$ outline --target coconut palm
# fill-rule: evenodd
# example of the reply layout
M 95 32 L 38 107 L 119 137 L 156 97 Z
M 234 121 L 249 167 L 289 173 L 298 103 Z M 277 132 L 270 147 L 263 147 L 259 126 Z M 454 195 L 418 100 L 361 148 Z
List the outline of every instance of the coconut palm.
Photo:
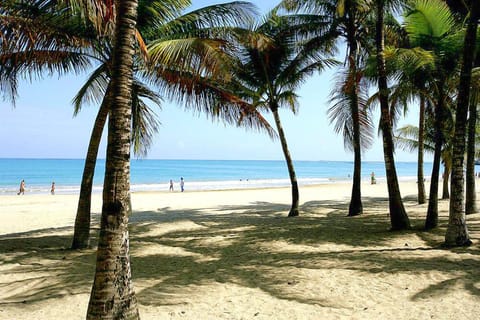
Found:
M 19 44 L 9 52 L 5 51 L 0 58 L 4 61 L 2 73 L 7 75 L 3 84 L 14 84 L 19 72 L 37 67 L 39 76 L 44 69 L 55 67 L 61 71 L 67 67 L 75 70 L 77 59 L 85 65 L 84 69 L 96 64 L 96 68 L 81 89 L 75 99 L 75 115 L 86 101 L 101 104 L 92 132 L 84 168 L 72 248 L 83 248 L 88 246 L 90 226 L 90 214 L 91 192 L 98 148 L 108 113 L 106 100 L 111 67 L 112 28 L 106 19 L 79 20 L 81 14 L 70 10 L 67 19 L 53 19 L 46 14 L 51 11 L 55 12 L 55 1 L 48 7 L 42 1 L 41 10 L 35 8 L 30 11 L 43 12 L 50 8 L 41 18 L 20 20 L 27 36 L 23 37 L 28 41 L 34 27 L 40 31 L 36 33 L 56 44 L 55 40 L 65 46 L 50 46 L 47 52 L 42 46 L 42 42 L 36 39 L 36 46 Z M 251 13 L 251 6 L 243 2 L 237 2 L 204 8 L 182 15 L 181 13 L 191 2 L 186 0 L 162 2 L 151 0 L 140 2 L 140 22 L 137 29 L 138 48 L 141 49 L 145 58 L 146 50 L 141 34 L 155 41 L 156 45 L 162 44 L 169 47 L 164 64 L 188 67 L 189 61 L 204 63 L 212 69 L 213 63 L 226 40 L 211 37 L 206 31 L 213 26 L 217 35 L 223 22 L 238 20 L 237 25 L 248 18 Z M 196 83 L 199 72 L 205 72 L 205 67 L 197 69 L 190 68 L 193 72 L 181 74 L 179 69 L 173 70 L 165 69 L 163 73 L 154 73 L 138 72 L 146 68 L 144 59 L 135 59 L 136 76 L 133 86 L 135 95 L 132 100 L 133 129 L 132 142 L 136 153 L 141 155 L 145 153 L 158 126 L 158 122 L 143 100 L 148 99 L 159 105 L 161 100 L 159 96 L 148 89 L 137 76 L 148 79 L 148 83 L 154 83 L 149 77 L 165 77 L 170 80 L 162 87 L 169 95 L 178 96 L 181 103 L 189 96 L 176 85 L 181 82 Z M 228 109 L 225 105 L 219 104 L 224 112 L 218 112 L 214 110 L 201 109 L 216 118 L 222 117 L 227 121 L 273 133 L 267 122 L 249 107 L 232 103 Z M 224 95 L 211 88 L 206 87 L 189 94 L 196 94 L 197 99 L 189 105 L 194 107 L 208 105 L 205 101 L 227 100 L 232 97 Z M 47 63 L 42 60 L 46 51 L 51 57 Z M 5 27 L 8 31 L 12 19 L 5 19 Z M 51 24 L 46 27 L 38 22 L 44 20 Z M 70 47 L 66 47 L 64 38 L 71 41 Z M 31 13 L 24 10 L 20 12 L 30 17 Z M 67 54 L 73 57 L 71 62 L 66 59 Z M 18 8 L 14 15 L 21 17 Z M 39 60 L 37 65 L 33 65 L 34 58 Z M 15 25 L 9 29 L 17 30 L 19 26 Z M 81 32 L 77 31 L 81 26 L 86 30 Z M 209 57 L 210 61 L 200 57 Z M 58 56 L 56 62 L 51 61 Z M 50 38 L 43 36 L 48 33 Z M 204 93 L 208 88 L 209 94 Z M 23 58 L 28 54 L 28 59 Z
M 412 2 L 411 8 L 405 13 L 405 27 L 407 30 L 412 47 L 420 47 L 424 49 L 429 50 L 434 54 L 435 60 L 435 66 L 433 74 L 434 81 L 431 82 L 430 89 L 433 93 L 435 102 L 435 109 L 436 119 L 435 123 L 436 131 L 436 143 L 431 178 L 429 201 L 425 226 L 428 229 L 436 227 L 438 220 L 438 186 L 441 152 L 444 139 L 442 132 L 442 128 L 446 107 L 446 103 L 451 93 L 452 81 L 455 74 L 460 46 L 458 28 L 454 18 L 445 2 L 438 0 L 417 0 Z
M 331 0 L 283 0 L 279 6 L 290 11 L 330 18 L 331 32 L 346 42 L 346 61 L 347 65 L 346 70 L 342 72 L 337 85 L 332 91 L 332 105 L 329 111 L 330 120 L 335 123 L 335 131 L 343 134 L 346 149 L 354 152 L 354 166 L 352 190 L 348 216 L 360 215 L 364 211 L 361 199 L 361 150 L 370 146 L 372 139 L 372 125 L 364 104 L 366 100 L 362 95 L 366 89 L 362 85 L 362 74 L 360 68 L 365 56 L 369 40 L 368 29 L 365 24 L 365 20 L 370 16 L 369 1 L 363 0 L 345 0 L 341 1 Z
M 458 90 L 455 127 L 453 150 L 453 163 L 451 185 L 451 196 L 449 212 L 449 222 L 445 237 L 445 244 L 448 246 L 467 246 L 471 244 L 465 219 L 464 194 L 464 183 L 463 166 L 465 147 L 466 122 L 470 96 L 470 91 L 471 77 L 475 51 L 476 47 L 478 20 L 480 17 L 480 5 L 479 1 L 471 1 L 470 14 L 464 40 L 462 65 Z
M 250 33 L 237 38 L 240 47 L 238 55 L 238 66 L 234 71 L 234 82 L 231 87 L 241 98 L 250 103 L 260 110 L 267 110 L 272 113 L 287 165 L 291 184 L 292 196 L 292 203 L 288 216 L 299 216 L 299 195 L 298 184 L 291 155 L 288 148 L 286 137 L 279 115 L 279 107 L 289 107 L 295 113 L 298 106 L 296 91 L 306 78 L 314 73 L 334 64 L 333 60 L 329 59 L 332 48 L 332 41 L 328 34 L 328 25 L 324 20 L 317 17 L 287 16 L 280 16 L 273 10 L 259 25 L 253 27 Z
M 160 67 L 156 64 L 144 64 L 149 60 L 139 52 L 139 57 L 136 61 L 135 74 L 151 83 L 158 83 L 166 77 L 170 81 L 162 82 L 163 96 L 177 97 L 180 103 L 193 96 L 198 97 L 192 107 L 206 106 L 213 96 L 214 101 L 221 99 L 227 101 L 228 97 L 222 96 L 215 90 L 209 90 L 209 94 L 205 94 L 206 88 L 185 94 L 180 88 L 186 83 L 198 85 L 199 79 L 197 75 L 215 67 L 215 63 L 224 40 L 213 38 L 207 32 L 213 25 L 218 34 L 220 24 L 237 20 L 238 24 L 247 19 L 251 12 L 250 6 L 242 2 L 206 7 L 185 14 L 181 14 L 191 1 L 170 1 L 164 2 L 151 0 L 140 2 L 139 12 L 140 12 L 136 36 L 139 50 L 147 51 L 144 42 L 152 42 L 149 49 L 155 62 L 163 59 Z M 100 110 L 95 122 L 86 158 L 79 199 L 72 248 L 85 248 L 89 242 L 91 195 L 96 157 L 105 120 L 106 111 Z M 154 133 L 158 125 L 152 113 L 143 102 L 140 108 L 134 103 L 133 134 L 134 150 L 144 155 Z M 110 59 L 107 51 L 100 55 L 106 59 L 94 73 L 75 100 L 78 109 L 88 90 L 98 93 L 106 92 L 106 81 L 101 78 L 108 78 Z M 233 102 L 228 109 L 222 104 L 223 109 L 229 110 L 219 115 L 211 110 L 201 110 L 216 117 L 222 117 L 225 121 L 234 122 L 238 120 L 238 114 L 243 112 L 251 122 L 243 121 L 242 125 L 264 128 L 270 133 L 270 128 L 262 118 L 254 119 L 251 112 L 246 112 L 245 107 L 236 106 Z M 134 85 L 142 90 L 134 90 L 133 93 L 141 92 L 151 100 L 159 104 L 160 98 L 146 87 L 139 84 L 137 77 Z M 142 99 L 134 98 L 132 102 L 142 103 Z M 149 115 L 141 120 L 135 115 Z M 198 63 L 197 68 L 191 66 L 192 61 Z M 102 90 L 95 84 L 104 83 Z M 145 70 L 153 67 L 155 72 Z M 193 71 L 189 73 L 184 71 L 188 68 Z M 164 66 L 178 66 L 175 69 Z M 142 123 L 147 126 L 136 126 Z
M 424 136 L 422 140 L 420 137 L 420 130 L 417 126 L 407 125 L 396 130 L 395 141 L 396 146 L 408 152 L 412 152 L 419 149 L 420 143 L 423 140 L 424 152 L 433 154 L 435 150 L 435 137 L 434 114 L 430 107 L 426 113 Z M 444 132 L 445 142 L 442 147 L 441 158 L 444 167 L 443 182 L 443 190 L 442 199 L 449 199 L 449 180 L 452 164 L 452 148 L 453 124 L 454 118 L 452 113 L 449 113 L 445 120 L 445 124 L 443 128 Z
M 97 254 L 96 271 L 87 313 L 87 319 L 139 319 L 139 314 L 131 276 L 129 249 L 128 218 L 131 210 L 130 201 L 130 151 L 133 74 L 135 47 L 135 29 L 138 4 L 136 0 L 117 0 L 113 9 L 113 4 L 104 6 L 100 3 L 93 3 L 95 9 L 106 9 L 101 17 L 107 21 L 111 20 L 115 22 L 115 43 L 112 52 L 111 94 L 107 100 L 109 115 L 109 126 L 101 224 Z M 112 12 L 117 12 L 114 17 Z
M 384 153 L 384 157 L 389 197 L 389 209 L 391 225 L 391 230 L 401 230 L 410 228 L 410 222 L 404 207 L 400 193 L 393 152 L 394 150 L 391 113 L 389 106 L 389 92 L 387 82 L 387 72 L 385 62 L 385 48 L 384 15 L 386 10 L 390 10 L 394 5 L 398 5 L 395 1 L 375 0 L 376 24 L 376 35 L 375 39 L 376 49 L 376 58 L 379 90 L 378 93 L 381 112 L 380 124 L 382 133 Z
M 431 100 L 427 87 L 431 76 L 431 72 L 434 66 L 434 58 L 429 52 L 420 48 L 410 48 L 406 40 L 402 47 L 391 50 L 386 57 L 392 77 L 396 80 L 391 89 L 390 101 L 392 109 L 399 108 L 403 108 L 407 113 L 409 104 L 418 101 L 419 105 L 418 143 L 417 152 L 417 173 L 418 203 L 421 204 L 425 202 L 425 198 L 424 173 L 423 166 L 425 127 L 426 106 Z M 395 110 L 394 114 L 400 114 L 400 110 Z

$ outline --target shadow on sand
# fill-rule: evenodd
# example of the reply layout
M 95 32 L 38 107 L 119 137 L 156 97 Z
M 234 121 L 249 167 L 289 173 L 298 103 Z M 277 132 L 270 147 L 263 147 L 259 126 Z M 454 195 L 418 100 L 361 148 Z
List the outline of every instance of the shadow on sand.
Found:
M 134 212 L 130 220 L 131 253 L 134 281 L 149 283 L 137 290 L 139 302 L 145 305 L 166 305 L 180 303 L 176 294 L 186 287 L 211 283 L 230 283 L 251 288 L 257 288 L 277 298 L 294 300 L 310 304 L 328 305 L 329 301 L 319 301 L 300 294 L 293 294 L 289 288 L 299 280 L 298 268 L 314 270 L 343 269 L 373 274 L 382 273 L 422 273 L 436 270 L 449 275 L 449 279 L 440 281 L 411 295 L 413 300 L 440 294 L 460 284 L 473 295 L 480 295 L 478 269 L 480 258 L 477 244 L 480 230 L 479 215 L 469 216 L 469 227 L 475 244 L 470 248 L 441 249 L 447 219 L 445 211 L 440 216 L 440 228 L 429 232 L 422 231 L 425 210 L 410 199 L 405 200 L 406 209 L 418 213 L 409 214 L 414 229 L 402 232 L 389 232 L 388 201 L 383 198 L 365 198 L 363 202 L 365 214 L 357 217 L 346 217 L 349 203 L 334 201 L 313 201 L 301 205 L 301 216 L 287 219 L 288 206 L 276 203 L 258 202 L 245 206 L 229 206 L 191 210 L 176 210 L 169 208 L 160 208 L 156 211 Z M 72 251 L 68 249 L 71 240 L 72 228 L 38 230 L 25 233 L 0 236 L 1 270 L 10 280 L 0 284 L 1 304 L 29 303 L 66 295 L 90 292 L 95 268 L 95 249 Z M 98 229 L 98 214 L 94 216 L 91 245 L 95 246 Z M 437 251 L 434 255 L 425 255 L 427 251 Z M 29 289 L 24 291 L 25 283 L 29 282 Z M 21 279 L 16 274 L 27 275 Z

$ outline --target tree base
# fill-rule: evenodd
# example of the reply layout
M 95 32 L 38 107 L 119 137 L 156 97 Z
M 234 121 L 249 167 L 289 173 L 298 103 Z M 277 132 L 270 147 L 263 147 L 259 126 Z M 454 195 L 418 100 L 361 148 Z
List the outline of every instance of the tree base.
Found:
M 299 216 L 299 211 L 298 209 L 294 209 L 292 208 L 289 213 L 288 216 L 289 217 L 294 217 Z

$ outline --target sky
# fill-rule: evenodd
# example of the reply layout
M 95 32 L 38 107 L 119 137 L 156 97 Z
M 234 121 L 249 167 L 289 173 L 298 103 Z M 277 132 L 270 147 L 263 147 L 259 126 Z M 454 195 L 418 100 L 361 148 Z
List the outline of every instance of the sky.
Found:
M 0 158 L 84 158 L 98 107 L 94 105 L 86 106 L 75 118 L 71 101 L 87 77 L 87 73 L 79 76 L 55 76 L 21 82 L 15 107 L 8 101 L 0 100 Z M 162 105 L 162 109 L 156 111 L 161 123 L 160 128 L 146 159 L 208 159 L 231 160 L 284 160 L 279 140 L 273 141 L 265 134 L 212 121 L 202 114 L 196 114 L 175 103 L 165 100 Z M 293 160 L 308 160 L 312 161 L 325 160 L 353 161 L 353 154 L 345 150 L 342 136 L 336 134 L 327 116 L 329 104 L 329 95 L 334 83 L 335 70 L 329 70 L 310 78 L 298 91 L 300 108 L 295 116 L 290 110 L 281 110 L 280 115 Z M 383 161 L 383 153 L 381 137 L 377 136 L 375 144 L 363 154 L 362 159 L 366 161 Z M 278 0 L 251 1 L 264 13 L 277 4 Z M 416 161 L 417 154 L 397 150 L 396 161 Z M 416 108 L 412 105 L 410 113 L 406 118 L 401 120 L 401 124 L 416 124 Z M 225 1 L 193 0 L 193 8 L 200 7 Z M 106 139 L 104 134 L 99 154 L 99 158 L 105 158 Z M 267 114 L 266 118 L 274 125 L 273 118 Z M 378 123 L 378 111 L 375 122 Z

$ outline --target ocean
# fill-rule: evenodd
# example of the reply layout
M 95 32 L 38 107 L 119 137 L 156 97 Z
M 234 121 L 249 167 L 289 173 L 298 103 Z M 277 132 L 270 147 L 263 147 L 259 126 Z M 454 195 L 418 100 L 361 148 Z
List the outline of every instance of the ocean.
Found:
M 131 191 L 168 191 L 170 178 L 174 181 L 174 189 L 179 190 L 180 177 L 184 178 L 186 191 L 235 189 L 265 187 L 278 187 L 290 185 L 287 167 L 284 161 L 254 160 L 153 160 L 133 159 L 131 163 Z M 26 194 L 49 194 L 51 184 L 54 180 L 57 194 L 78 194 L 80 186 L 84 163 L 84 159 L 0 159 L 0 195 L 10 195 L 18 192 L 20 181 L 24 178 L 26 185 Z M 325 183 L 334 183 L 340 181 L 350 181 L 353 173 L 353 161 L 295 161 L 294 165 L 300 186 Z M 362 180 L 369 180 L 371 172 L 375 172 L 376 179 L 380 181 L 385 180 L 385 170 L 383 162 L 362 162 Z M 415 180 L 417 167 L 416 162 L 396 162 L 397 173 L 400 180 Z M 105 165 L 105 160 L 98 160 L 94 181 L 94 192 L 101 192 L 102 188 Z M 432 163 L 425 163 L 425 175 L 427 179 L 430 174 Z

